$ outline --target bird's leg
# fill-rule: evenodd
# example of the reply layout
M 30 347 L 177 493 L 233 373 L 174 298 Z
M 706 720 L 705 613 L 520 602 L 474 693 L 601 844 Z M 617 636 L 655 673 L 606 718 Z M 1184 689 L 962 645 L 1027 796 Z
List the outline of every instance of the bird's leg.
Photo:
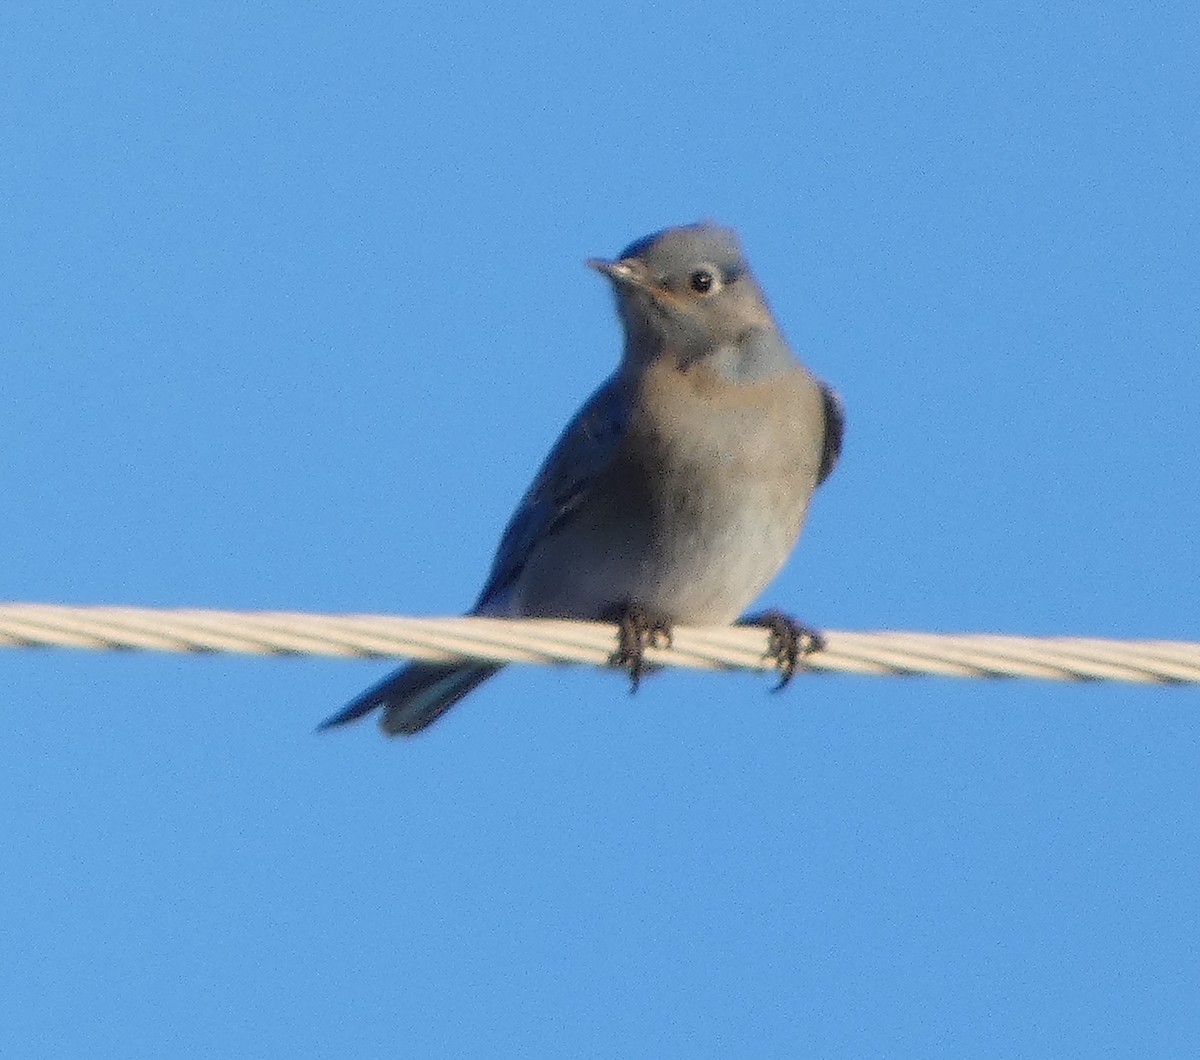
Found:
M 624 669 L 631 675 L 631 693 L 637 691 L 641 678 L 649 669 L 643 657 L 646 647 L 670 648 L 672 639 L 670 623 L 660 616 L 653 616 L 638 604 L 628 604 L 616 610 L 610 618 L 618 624 L 618 648 L 609 659 L 610 665 Z
M 821 633 L 800 623 L 781 611 L 772 609 L 746 616 L 738 620 L 737 625 L 762 627 L 769 631 L 768 649 L 763 658 L 773 659 L 780 674 L 780 680 L 774 691 L 780 691 L 790 682 L 802 657 L 822 650 L 826 643 Z

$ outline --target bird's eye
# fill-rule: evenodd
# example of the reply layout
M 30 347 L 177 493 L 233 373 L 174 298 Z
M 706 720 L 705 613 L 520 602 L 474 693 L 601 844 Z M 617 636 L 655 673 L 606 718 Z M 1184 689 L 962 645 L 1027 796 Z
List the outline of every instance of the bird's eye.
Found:
M 689 283 L 692 290 L 700 294 L 707 294 L 712 290 L 716 282 L 712 272 L 707 269 L 698 269 L 689 276 Z

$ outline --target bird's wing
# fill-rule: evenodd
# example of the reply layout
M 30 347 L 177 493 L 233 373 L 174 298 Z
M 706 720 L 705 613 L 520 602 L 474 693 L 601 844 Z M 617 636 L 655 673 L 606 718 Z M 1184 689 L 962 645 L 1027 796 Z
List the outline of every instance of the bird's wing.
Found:
M 475 611 L 485 613 L 500 604 L 507 589 L 519 575 L 537 544 L 562 528 L 577 510 L 595 478 L 615 458 L 628 422 L 628 399 L 619 378 L 614 376 L 592 395 L 564 430 L 515 510 L 499 544 L 488 579 L 475 606 Z
M 817 480 L 818 485 L 824 482 L 832 472 L 841 454 L 845 425 L 844 410 L 839 395 L 822 382 L 821 387 L 825 426 L 821 458 Z

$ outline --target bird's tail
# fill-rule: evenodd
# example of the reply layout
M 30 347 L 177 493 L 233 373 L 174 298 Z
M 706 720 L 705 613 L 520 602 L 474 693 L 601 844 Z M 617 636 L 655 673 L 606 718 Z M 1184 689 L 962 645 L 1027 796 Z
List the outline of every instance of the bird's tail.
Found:
M 474 688 L 495 674 L 502 667 L 495 665 L 446 665 L 415 663 L 396 671 L 358 697 L 340 712 L 321 723 L 319 730 L 333 728 L 358 719 L 379 707 L 385 708 L 380 726 L 387 735 L 411 735 L 429 726 Z

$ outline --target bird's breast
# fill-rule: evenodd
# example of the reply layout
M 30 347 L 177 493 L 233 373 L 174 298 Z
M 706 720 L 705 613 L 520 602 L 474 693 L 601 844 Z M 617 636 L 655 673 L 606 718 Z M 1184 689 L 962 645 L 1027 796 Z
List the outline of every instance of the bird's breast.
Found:
M 785 563 L 799 535 L 819 467 L 823 426 L 821 396 L 816 384 L 798 364 L 796 370 L 768 380 L 736 384 L 696 371 L 650 369 L 630 385 L 628 415 L 612 460 L 590 480 L 567 517 L 534 546 L 513 593 L 511 613 L 532 616 L 599 618 L 633 602 L 674 623 L 724 624 L 740 616 Z
M 820 455 L 820 396 L 811 378 L 800 368 L 795 374 L 762 382 L 734 384 L 694 372 L 683 378 L 650 379 L 636 404 L 618 473 L 624 475 L 643 508 L 647 542 L 642 568 L 642 583 L 681 622 L 726 622 L 740 614 L 781 568 L 797 541 L 815 484 Z

